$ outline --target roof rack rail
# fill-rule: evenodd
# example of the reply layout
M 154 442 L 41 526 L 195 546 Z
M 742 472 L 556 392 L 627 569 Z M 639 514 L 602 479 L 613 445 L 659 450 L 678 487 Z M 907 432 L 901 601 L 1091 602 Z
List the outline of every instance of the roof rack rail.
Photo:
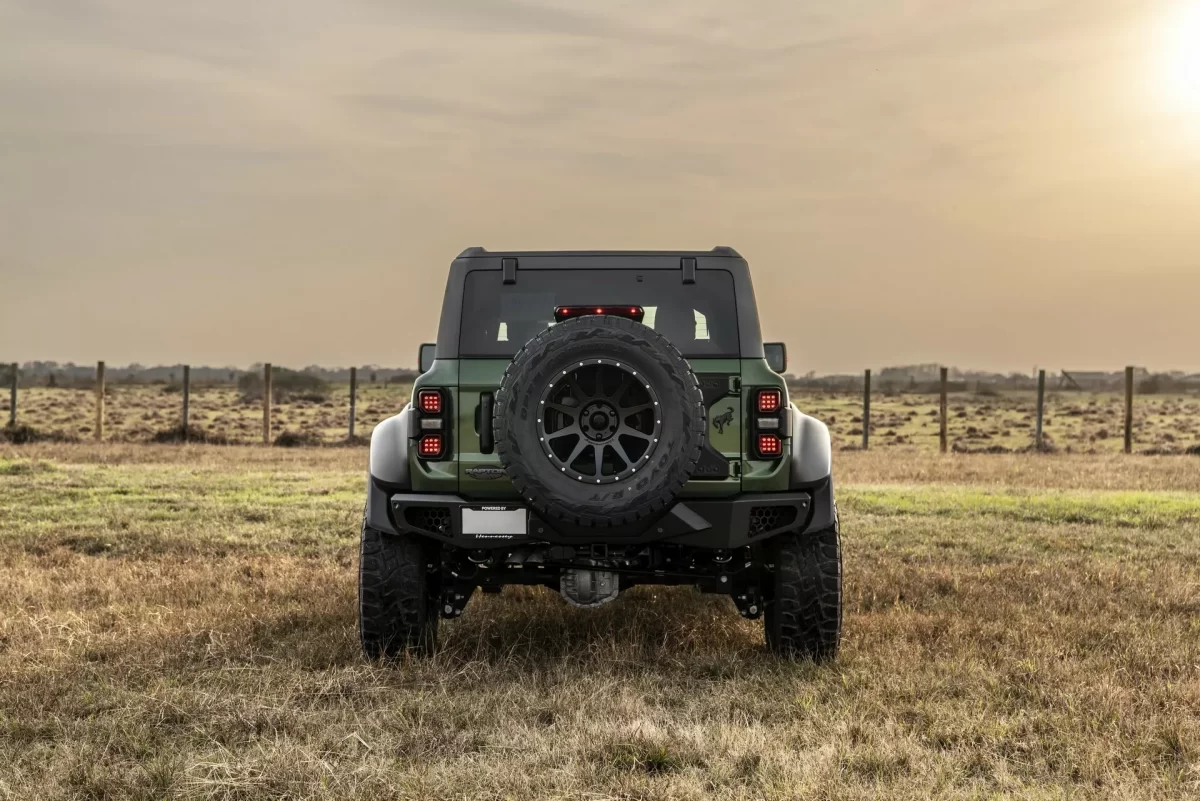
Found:
M 485 248 L 478 246 L 473 246 L 465 249 L 459 254 L 459 258 L 478 256 L 486 254 L 488 252 Z
M 733 258 L 741 258 L 741 255 L 734 248 L 727 246 L 717 246 L 712 248 L 712 253 Z

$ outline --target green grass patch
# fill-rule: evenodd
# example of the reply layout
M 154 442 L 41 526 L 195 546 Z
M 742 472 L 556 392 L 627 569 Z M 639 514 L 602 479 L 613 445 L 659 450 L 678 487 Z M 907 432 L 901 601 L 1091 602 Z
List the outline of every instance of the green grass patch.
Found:
M 53 462 L 34 459 L 0 459 L 0 476 L 24 476 L 55 472 L 57 468 Z
M 889 517 L 989 518 L 1028 523 L 1099 525 L 1149 530 L 1200 523 L 1200 495 L 1183 492 L 1112 491 L 1002 489 L 937 485 L 913 486 L 854 486 L 838 491 L 838 500 L 841 507 L 856 514 Z

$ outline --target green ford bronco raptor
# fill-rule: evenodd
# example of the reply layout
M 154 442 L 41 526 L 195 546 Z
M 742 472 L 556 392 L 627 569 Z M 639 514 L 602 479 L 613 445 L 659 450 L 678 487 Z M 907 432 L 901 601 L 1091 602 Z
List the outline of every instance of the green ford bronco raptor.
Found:
M 360 561 L 359 624 L 363 652 L 372 659 L 434 650 L 439 618 L 458 618 L 476 588 L 495 593 L 506 584 L 547 585 L 575 606 L 596 607 L 636 584 L 683 584 L 730 596 L 743 617 L 764 620 L 766 645 L 781 656 L 830 659 L 838 648 L 842 615 L 842 568 L 828 428 L 791 405 L 782 375 L 787 360 L 782 344 L 763 344 L 748 264 L 733 248 L 700 252 L 497 252 L 468 248 L 450 266 L 436 344 L 423 346 L 411 404 L 373 429 Z

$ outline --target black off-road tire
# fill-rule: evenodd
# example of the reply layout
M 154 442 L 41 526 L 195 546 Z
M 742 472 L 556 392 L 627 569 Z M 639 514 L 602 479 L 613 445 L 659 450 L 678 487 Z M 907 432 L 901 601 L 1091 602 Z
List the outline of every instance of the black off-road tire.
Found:
M 438 623 L 438 597 L 429 577 L 427 566 L 436 556 L 437 546 L 411 534 L 387 533 L 371 528 L 364 517 L 362 528 L 359 570 L 359 634 L 364 655 L 371 660 L 393 660 L 408 651 L 421 656 L 432 654 L 436 648 Z
M 597 531 L 639 524 L 665 512 L 694 472 L 702 451 L 706 428 L 706 414 L 699 382 L 682 355 L 666 338 L 653 329 L 626 318 L 596 315 L 570 320 L 544 330 L 524 345 L 507 369 L 497 396 L 494 417 L 497 455 L 521 496 L 552 526 Z M 565 370 L 596 359 L 611 360 L 636 369 L 638 377 L 651 385 L 659 398 L 662 418 L 658 444 L 649 462 L 630 477 L 599 486 L 575 480 L 555 468 L 541 448 L 535 423 L 544 388 Z
M 834 526 L 821 531 L 805 534 L 784 534 L 774 538 L 770 559 L 774 562 L 773 597 L 767 601 L 764 615 L 765 635 L 768 648 L 778 656 L 793 659 L 811 658 L 815 661 L 827 661 L 835 656 L 839 645 L 842 623 L 842 560 L 840 544 L 840 527 L 835 514 Z

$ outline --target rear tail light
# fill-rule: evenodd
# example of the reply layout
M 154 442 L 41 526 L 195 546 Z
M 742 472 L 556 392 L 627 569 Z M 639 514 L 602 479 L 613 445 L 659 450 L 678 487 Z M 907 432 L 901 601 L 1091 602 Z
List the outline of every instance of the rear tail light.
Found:
M 770 389 L 760 389 L 757 395 L 757 410 L 761 413 L 770 413 L 779 411 L 782 405 L 782 394 L 780 390 L 776 388 Z
M 443 440 L 441 434 L 429 434 L 421 437 L 419 441 L 418 448 L 419 456 L 426 458 L 434 458 L 438 457 L 442 454 L 443 446 Z
M 782 440 L 777 434 L 759 434 L 757 440 L 757 444 L 759 455 L 765 457 L 776 457 L 782 455 Z
M 608 315 L 624 317 L 641 323 L 644 317 L 644 310 L 641 306 L 631 305 L 621 305 L 574 306 L 560 306 L 555 308 L 554 313 L 556 322 L 561 322 L 583 316 L 592 315 Z
M 420 390 L 418 393 L 418 406 L 421 412 L 425 414 L 440 414 L 442 410 L 442 399 L 441 392 L 437 390 Z
M 750 414 L 752 453 L 760 458 L 773 459 L 782 457 L 784 444 L 783 439 L 788 433 L 787 426 L 787 411 L 784 407 L 784 390 L 779 387 L 764 387 L 752 390 L 753 406 Z
M 416 408 L 419 412 L 419 429 L 413 436 L 419 435 L 417 443 L 417 454 L 420 459 L 441 459 L 448 449 L 448 434 L 446 420 L 448 409 L 444 389 L 419 389 L 415 395 Z

